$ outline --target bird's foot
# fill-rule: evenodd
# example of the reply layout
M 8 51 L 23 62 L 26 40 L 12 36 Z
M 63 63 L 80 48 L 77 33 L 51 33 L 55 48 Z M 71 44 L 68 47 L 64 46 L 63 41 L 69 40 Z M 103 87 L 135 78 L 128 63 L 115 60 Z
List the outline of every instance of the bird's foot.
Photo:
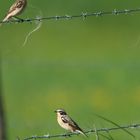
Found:
M 64 134 L 66 137 L 71 137 L 71 133 L 69 132 L 68 132 Z
M 24 19 L 14 16 L 13 18 L 17 20 L 19 21 L 17 22 L 23 22 L 24 20 Z

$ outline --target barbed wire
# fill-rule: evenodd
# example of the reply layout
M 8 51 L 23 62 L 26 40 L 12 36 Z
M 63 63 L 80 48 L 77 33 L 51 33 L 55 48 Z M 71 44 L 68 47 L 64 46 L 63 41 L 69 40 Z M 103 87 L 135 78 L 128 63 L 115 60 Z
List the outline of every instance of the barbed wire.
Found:
M 113 131 L 124 129 L 135 129 L 140 128 L 140 124 L 131 124 L 129 125 L 117 127 L 107 128 L 101 128 L 97 129 L 97 128 L 85 131 L 84 133 L 86 134 L 90 134 L 94 133 L 96 136 L 98 132 L 98 134 L 101 132 L 108 132 L 106 133 Z M 43 139 L 58 138 L 63 138 L 70 137 L 76 135 L 80 135 L 77 133 L 69 133 L 65 134 L 61 134 L 53 135 L 46 134 L 48 135 L 38 136 L 36 135 L 22 139 L 24 140 L 39 139 Z M 20 140 L 20 138 L 17 139 Z
M 75 15 L 68 15 L 68 14 L 60 16 L 56 16 L 42 17 L 31 18 L 25 19 L 19 19 L 6 21 L 2 22 L 4 21 L 0 21 L 1 24 L 12 23 L 17 23 L 32 22 L 38 21 L 40 22 L 46 20 L 67 20 L 79 18 L 86 19 L 87 17 L 91 17 L 93 16 L 95 17 L 109 15 L 116 15 L 125 14 L 140 13 L 140 8 L 135 8 L 137 9 L 129 9 L 119 10 L 115 9 L 112 11 L 101 11 L 89 13 L 90 12 L 82 12 L 82 13 L 78 15 L 79 14 Z

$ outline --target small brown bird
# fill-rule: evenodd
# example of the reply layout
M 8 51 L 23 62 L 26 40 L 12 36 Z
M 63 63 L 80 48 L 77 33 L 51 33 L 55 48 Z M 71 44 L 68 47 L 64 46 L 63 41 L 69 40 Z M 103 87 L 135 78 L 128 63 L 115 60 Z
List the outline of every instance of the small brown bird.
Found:
M 72 132 L 77 132 L 82 134 L 87 137 L 87 136 L 84 132 L 78 125 L 76 122 L 71 119 L 63 109 L 58 109 L 55 111 L 57 114 L 57 120 L 59 125 L 63 128 Z
M 27 4 L 27 0 L 16 0 L 15 2 L 10 8 L 6 16 L 3 20 L 3 22 L 7 21 L 13 17 L 15 17 L 23 12 Z

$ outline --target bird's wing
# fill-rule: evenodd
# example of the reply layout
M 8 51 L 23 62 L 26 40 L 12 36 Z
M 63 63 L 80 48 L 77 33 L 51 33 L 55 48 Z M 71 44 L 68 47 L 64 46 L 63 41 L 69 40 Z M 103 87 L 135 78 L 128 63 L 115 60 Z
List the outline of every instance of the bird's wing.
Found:
M 12 12 L 16 9 L 16 3 L 14 3 L 10 8 L 7 14 L 11 13 Z
M 77 131 L 87 137 L 88 137 L 84 132 L 78 125 L 75 121 L 72 120 L 69 116 L 65 115 L 66 116 L 62 116 L 61 118 L 63 122 L 68 124 L 70 127 L 71 125 L 71 127 L 73 131 Z
M 16 8 L 20 8 L 24 5 L 24 1 L 20 0 L 17 0 L 10 8 L 8 12 L 9 13 L 10 13 L 16 9 Z
M 70 119 L 67 115 L 63 115 L 61 118 L 64 123 L 69 123 Z
M 75 121 L 74 121 L 68 116 L 66 115 L 61 117 L 63 122 L 66 123 L 70 124 L 68 125 L 70 126 L 77 129 L 82 131 L 82 130 Z

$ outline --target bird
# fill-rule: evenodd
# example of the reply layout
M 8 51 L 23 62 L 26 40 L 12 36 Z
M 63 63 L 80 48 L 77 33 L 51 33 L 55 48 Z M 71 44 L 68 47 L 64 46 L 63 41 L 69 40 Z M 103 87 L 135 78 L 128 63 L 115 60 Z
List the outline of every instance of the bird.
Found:
M 14 17 L 18 19 L 21 19 L 17 17 L 16 16 L 22 13 L 26 7 L 27 5 L 27 0 L 16 0 L 15 2 L 10 8 L 7 14 L 3 20 L 3 22 L 7 21 L 12 18 Z
M 71 119 L 71 118 L 66 112 L 64 109 L 58 109 L 56 110 L 55 111 L 56 115 L 57 113 L 57 121 L 60 126 L 65 129 L 72 132 L 77 132 L 87 137 L 88 137 L 84 132 L 78 125 L 75 121 Z

